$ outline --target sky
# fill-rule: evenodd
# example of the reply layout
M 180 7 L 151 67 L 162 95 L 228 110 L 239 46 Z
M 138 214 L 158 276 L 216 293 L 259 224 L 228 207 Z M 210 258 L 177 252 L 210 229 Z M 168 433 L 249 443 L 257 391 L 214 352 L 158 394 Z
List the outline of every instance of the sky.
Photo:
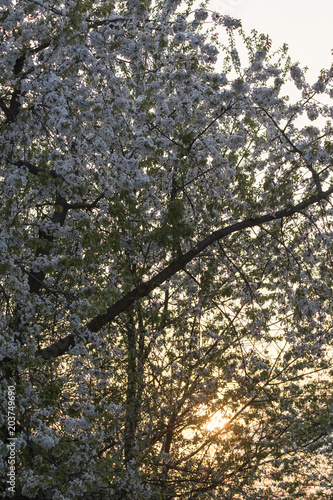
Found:
M 211 0 L 210 9 L 215 10 L 223 14 L 227 14 L 234 18 L 241 19 L 244 30 L 249 33 L 252 28 L 269 35 L 273 42 L 273 47 L 278 48 L 284 43 L 288 44 L 293 62 L 299 61 L 301 67 L 308 66 L 307 78 L 310 83 L 315 82 L 322 68 L 329 68 L 333 62 L 331 51 L 333 47 L 333 0 Z

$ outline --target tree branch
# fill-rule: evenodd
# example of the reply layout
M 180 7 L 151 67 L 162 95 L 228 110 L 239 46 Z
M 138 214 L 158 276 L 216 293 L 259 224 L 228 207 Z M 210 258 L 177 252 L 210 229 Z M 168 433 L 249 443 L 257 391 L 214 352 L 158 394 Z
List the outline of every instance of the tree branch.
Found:
M 325 192 L 314 195 L 292 207 L 283 209 L 277 212 L 247 219 L 233 224 L 215 231 L 205 238 L 200 241 L 190 250 L 186 253 L 179 256 L 167 266 L 149 280 L 140 284 L 110 306 L 104 314 L 100 314 L 96 316 L 85 325 L 91 332 L 96 333 L 117 317 L 118 315 L 127 310 L 139 299 L 146 296 L 181 270 L 204 250 L 215 242 L 220 240 L 229 235 L 248 228 L 252 228 L 270 222 L 288 217 L 301 212 L 305 209 L 325 199 L 333 193 L 333 186 Z M 37 351 L 36 356 L 40 356 L 46 360 L 53 359 L 66 353 L 70 347 L 74 346 L 76 341 L 74 332 L 64 338 L 43 349 Z
M 285 129 L 282 130 L 276 121 L 265 108 L 261 107 L 260 107 L 271 120 L 275 126 L 287 142 L 290 145 L 294 152 L 298 153 L 302 158 L 304 155 L 303 151 L 298 148 L 288 136 L 285 131 Z M 312 165 L 305 162 L 307 167 L 311 174 L 317 189 L 318 193 L 323 193 L 322 189 L 319 175 L 313 167 Z
M 26 167 L 30 173 L 35 174 L 33 175 L 38 175 L 41 173 L 47 172 L 52 178 L 56 179 L 60 179 L 64 180 L 63 176 L 59 174 L 58 175 L 54 169 L 53 171 L 53 169 L 49 171 L 45 169 L 38 167 L 34 165 L 28 161 L 19 160 L 14 163 L 16 166 L 21 167 Z

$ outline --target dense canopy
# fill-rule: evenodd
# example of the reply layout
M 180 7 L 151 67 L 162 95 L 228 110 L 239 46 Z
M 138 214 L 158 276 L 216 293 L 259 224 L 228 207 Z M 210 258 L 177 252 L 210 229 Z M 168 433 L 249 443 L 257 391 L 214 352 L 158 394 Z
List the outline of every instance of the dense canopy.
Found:
M 332 351 L 333 261 L 332 206 L 333 181 L 332 70 L 323 70 L 314 84 L 309 84 L 300 66 L 289 59 L 286 46 L 274 52 L 269 37 L 255 32 L 245 35 L 238 20 L 178 1 L 3 0 L 0 5 L 0 298 L 1 456 L 2 498 L 147 500 L 332 498 Z

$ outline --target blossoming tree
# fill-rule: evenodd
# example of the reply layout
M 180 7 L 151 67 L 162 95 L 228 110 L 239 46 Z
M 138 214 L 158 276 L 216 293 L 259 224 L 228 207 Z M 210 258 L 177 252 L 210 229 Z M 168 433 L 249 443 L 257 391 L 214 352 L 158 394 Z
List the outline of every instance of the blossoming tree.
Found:
M 2 0 L 1 4 L 0 115 L 1 220 L 0 238 L 1 364 L 1 494 L 3 498 L 74 499 L 189 499 L 332 498 L 332 448 L 330 442 L 333 277 L 332 232 L 332 106 L 332 71 L 322 71 L 315 85 L 308 84 L 300 67 L 291 63 L 284 48 L 273 54 L 269 39 L 254 32 L 246 37 L 238 21 L 179 1 Z M 239 42 L 248 50 L 242 65 L 237 49 Z M 14 462 L 9 464 L 9 443 L 15 443 Z M 15 418 L 8 426 L 9 407 Z M 292 87 L 296 98 L 287 98 Z

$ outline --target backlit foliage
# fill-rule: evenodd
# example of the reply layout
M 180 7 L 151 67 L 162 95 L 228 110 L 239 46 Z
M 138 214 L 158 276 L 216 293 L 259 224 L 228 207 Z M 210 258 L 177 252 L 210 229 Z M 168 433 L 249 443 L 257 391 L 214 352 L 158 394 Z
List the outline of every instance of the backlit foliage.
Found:
M 301 68 L 289 60 L 286 47 L 274 52 L 269 38 L 255 32 L 245 36 L 239 21 L 180 1 L 3 0 L 0 5 L 0 264 L 1 456 L 2 498 L 147 500 L 332 498 L 332 306 L 333 302 L 332 173 L 332 70 L 323 71 L 314 85 L 308 84 Z M 14 386 L 16 401 L 16 485 L 14 495 L 6 481 L 8 466 L 7 386 Z M 215 414 L 223 417 L 223 425 L 210 425 Z

